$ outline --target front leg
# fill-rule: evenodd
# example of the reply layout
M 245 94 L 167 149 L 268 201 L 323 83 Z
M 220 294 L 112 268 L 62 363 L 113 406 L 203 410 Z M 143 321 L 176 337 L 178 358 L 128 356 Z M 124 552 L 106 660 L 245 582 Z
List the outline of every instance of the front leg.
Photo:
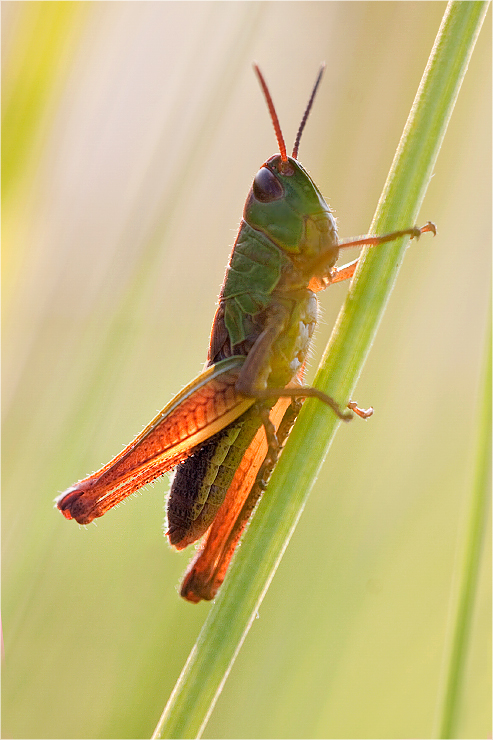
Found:
M 408 235 L 412 238 L 418 238 L 424 233 L 431 233 L 435 236 L 437 232 L 435 224 L 428 222 L 422 227 L 413 227 L 381 236 L 370 236 L 360 237 L 339 242 L 338 247 L 339 250 L 351 247 L 376 246 L 390 242 L 398 238 Z M 340 267 L 333 266 L 325 275 L 317 276 L 317 270 L 315 265 L 312 266 L 314 277 L 312 277 L 309 283 L 310 290 L 317 292 L 326 288 L 331 284 L 347 280 L 353 277 L 359 258 Z

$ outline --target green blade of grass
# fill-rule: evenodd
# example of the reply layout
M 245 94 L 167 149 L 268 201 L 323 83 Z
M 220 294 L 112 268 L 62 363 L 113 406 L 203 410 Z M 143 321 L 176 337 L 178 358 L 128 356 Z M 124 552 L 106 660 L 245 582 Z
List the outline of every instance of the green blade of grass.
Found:
M 492 416 L 491 412 L 492 392 L 492 358 L 491 327 L 490 323 L 485 344 L 485 367 L 483 375 L 483 390 L 479 406 L 474 477 L 463 520 L 465 524 L 459 540 L 459 553 L 455 577 L 455 586 L 452 591 L 448 632 L 442 674 L 442 681 L 437 708 L 434 737 L 443 738 L 458 737 L 458 718 L 460 710 L 466 662 L 470 639 L 475 598 L 490 499 L 491 478 L 491 446 Z
M 236 555 L 225 583 L 208 617 L 161 717 L 153 738 L 187 738 L 200 736 L 292 534 L 339 422 L 329 410 L 317 403 L 306 403 L 271 479 L 268 489 Z M 415 223 L 478 34 L 488 6 L 487 2 L 455 2 L 448 5 L 372 224 L 372 231 L 385 232 Z M 314 384 L 343 403 L 349 398 L 365 361 L 393 286 L 408 240 L 401 239 L 391 246 L 369 251 L 359 266 L 338 319 Z

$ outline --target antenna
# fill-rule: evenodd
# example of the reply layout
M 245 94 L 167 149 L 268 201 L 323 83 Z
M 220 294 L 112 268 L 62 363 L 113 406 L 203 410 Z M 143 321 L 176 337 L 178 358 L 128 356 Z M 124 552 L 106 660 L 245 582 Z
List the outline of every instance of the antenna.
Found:
M 264 93 L 274 127 L 278 143 L 282 161 L 287 162 L 288 160 L 286 151 L 286 147 L 275 108 L 268 88 L 263 76 L 257 64 L 255 62 L 253 66 L 259 80 Z
M 292 157 L 295 159 L 297 159 L 298 152 L 301 136 L 305 127 L 316 93 L 324 71 L 326 66 L 324 62 L 321 66 L 314 86 L 308 103 L 303 116 L 296 138 L 293 150 Z

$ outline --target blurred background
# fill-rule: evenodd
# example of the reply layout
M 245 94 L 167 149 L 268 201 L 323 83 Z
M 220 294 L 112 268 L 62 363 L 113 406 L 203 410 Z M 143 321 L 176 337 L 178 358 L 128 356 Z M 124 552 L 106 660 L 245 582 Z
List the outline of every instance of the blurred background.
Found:
M 3 618 L 5 649 L 3 677 L 3 736 L 17 738 L 126 738 L 150 736 L 211 605 L 182 602 L 176 590 L 191 553 L 171 551 L 162 534 L 167 477 L 86 528 L 67 521 L 53 508 L 53 497 L 115 455 L 204 365 L 216 300 L 247 193 L 256 170 L 278 147 L 251 62 L 256 59 L 267 78 L 290 149 L 321 60 L 328 66 L 300 147 L 300 159 L 337 214 L 341 238 L 366 233 L 446 6 L 441 2 L 158 2 L 30 3 L 2 2 L 3 103 Z M 341 427 L 299 525 L 206 729 L 205 737 L 316 738 L 431 737 L 454 566 L 473 474 L 480 382 L 489 312 L 491 225 L 491 10 L 475 51 L 420 216 L 437 222 L 439 235 L 412 244 L 355 395 L 359 403 L 376 407 L 372 421 Z M 491 737 L 490 632 L 490 535 L 488 531 L 476 604 L 466 690 L 460 705 L 460 737 Z M 343 283 L 326 292 L 311 365 L 312 377 L 347 288 Z

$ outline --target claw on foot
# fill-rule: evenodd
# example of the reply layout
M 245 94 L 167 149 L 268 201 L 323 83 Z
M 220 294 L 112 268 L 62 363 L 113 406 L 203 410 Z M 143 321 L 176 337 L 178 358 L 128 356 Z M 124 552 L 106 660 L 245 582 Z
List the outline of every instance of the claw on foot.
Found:
M 348 402 L 348 408 L 350 409 L 362 419 L 366 419 L 372 416 L 374 411 L 372 407 L 367 409 L 363 409 L 359 408 L 356 402 Z
M 435 237 L 437 233 L 437 227 L 433 222 L 429 221 L 422 227 L 416 227 L 416 231 L 411 236 L 411 238 L 419 238 L 421 234 L 426 233 L 432 233 Z

